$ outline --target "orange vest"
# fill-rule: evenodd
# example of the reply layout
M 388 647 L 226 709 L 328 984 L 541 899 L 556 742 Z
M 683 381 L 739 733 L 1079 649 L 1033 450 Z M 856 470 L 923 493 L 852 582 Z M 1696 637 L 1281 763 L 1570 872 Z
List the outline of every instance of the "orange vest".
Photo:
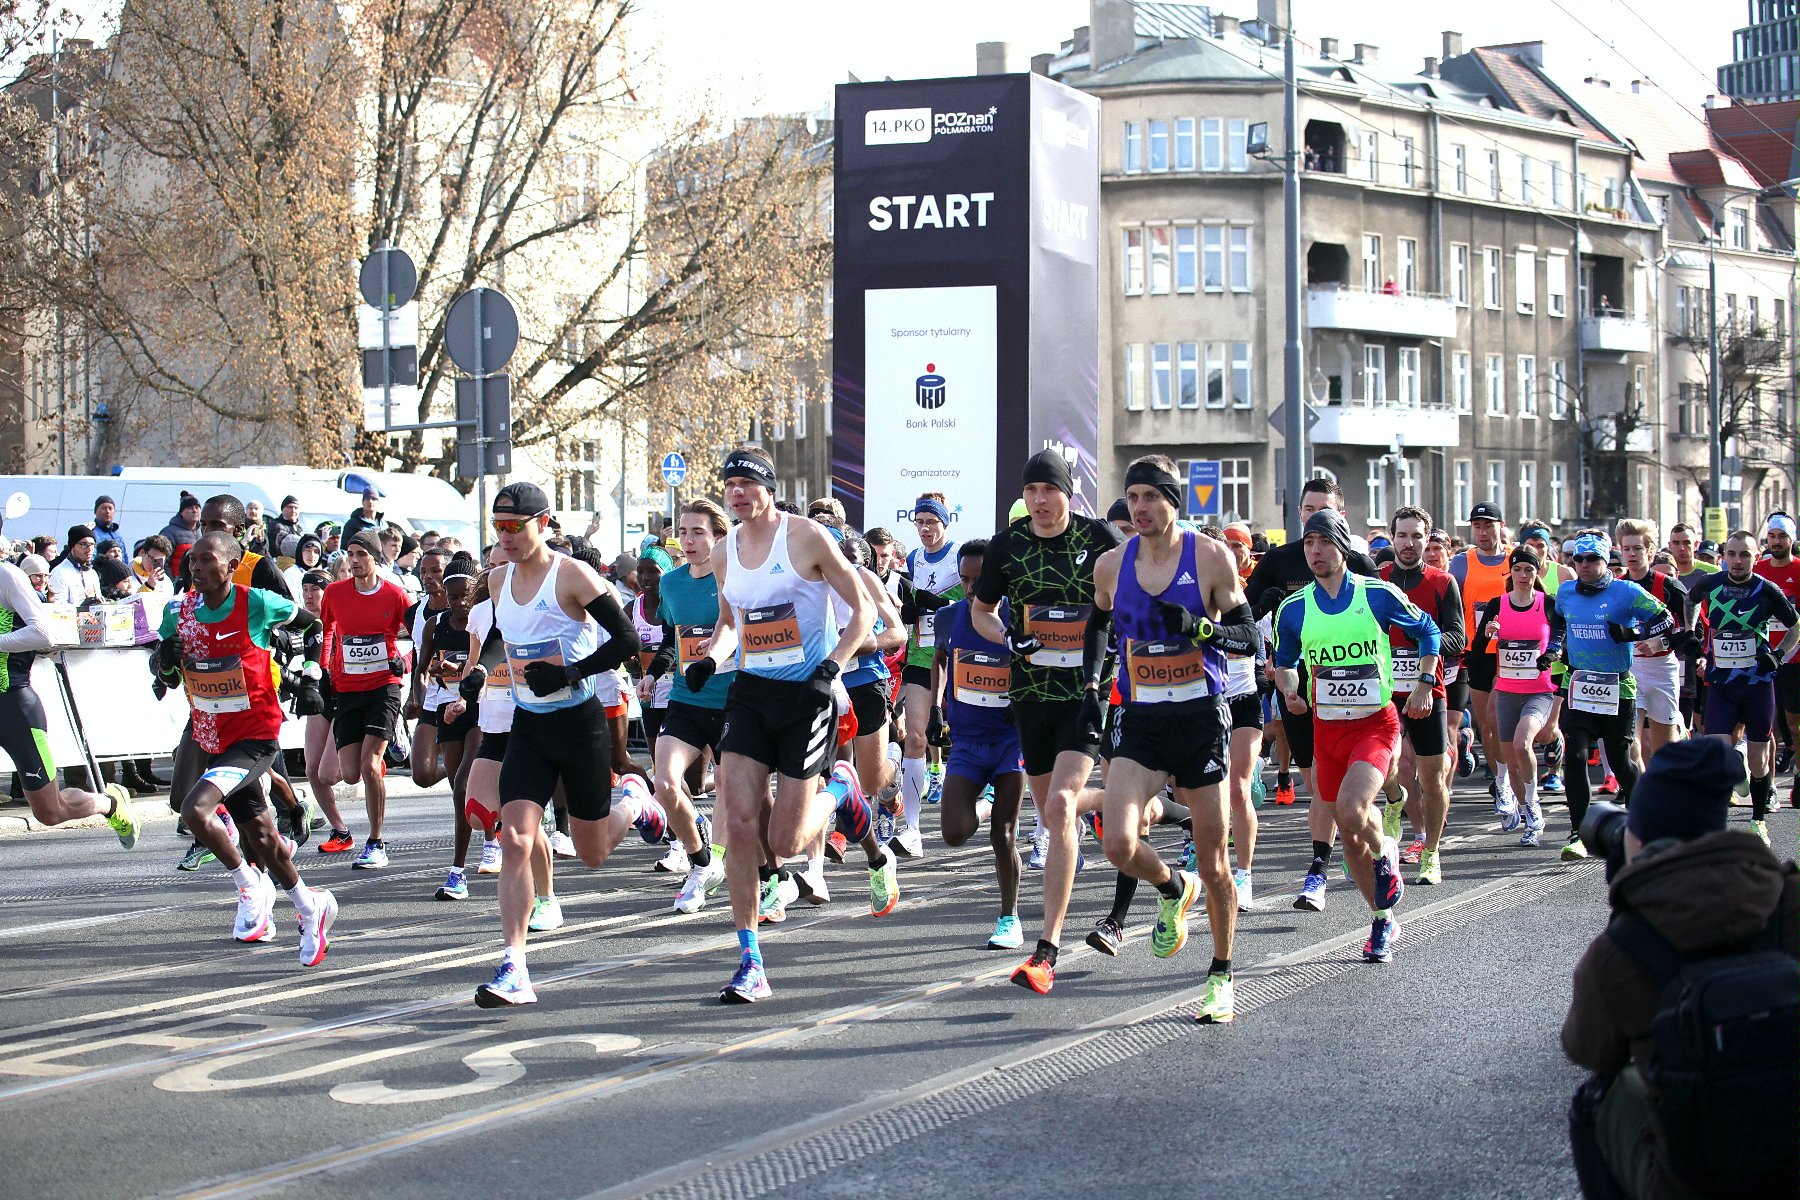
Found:
M 1498 565 L 1490 566 L 1483 563 L 1476 549 L 1472 546 L 1463 552 L 1465 571 L 1462 587 L 1462 596 L 1465 608 L 1465 624 L 1471 652 L 1487 652 L 1495 648 L 1491 639 L 1483 639 L 1477 646 L 1476 635 L 1476 613 L 1481 605 L 1506 591 L 1510 582 L 1510 566 L 1508 560 L 1511 548 L 1503 543 L 1499 548 L 1501 560 Z

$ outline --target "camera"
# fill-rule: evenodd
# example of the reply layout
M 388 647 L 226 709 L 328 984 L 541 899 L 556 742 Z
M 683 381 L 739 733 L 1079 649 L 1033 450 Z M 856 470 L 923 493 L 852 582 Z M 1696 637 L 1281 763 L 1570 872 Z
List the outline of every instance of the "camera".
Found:
M 1579 831 L 1582 843 L 1590 854 L 1604 859 L 1606 878 L 1609 882 L 1626 861 L 1624 838 L 1626 830 L 1627 810 L 1618 804 L 1596 801 L 1590 804 Z

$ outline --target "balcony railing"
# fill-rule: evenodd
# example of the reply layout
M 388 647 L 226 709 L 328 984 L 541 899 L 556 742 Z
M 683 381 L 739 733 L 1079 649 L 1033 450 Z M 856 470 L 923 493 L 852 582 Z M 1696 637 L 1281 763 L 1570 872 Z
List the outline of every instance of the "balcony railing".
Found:
M 1307 295 L 1307 315 L 1309 328 L 1350 330 L 1421 339 L 1454 337 L 1457 330 L 1456 307 L 1448 297 L 1395 291 L 1371 291 L 1340 284 L 1310 285 Z
M 1654 330 L 1649 322 L 1627 316 L 1617 310 L 1605 309 L 1583 316 L 1580 322 L 1581 345 L 1584 352 L 1616 354 L 1650 352 L 1654 344 Z
M 1459 419 L 1454 409 L 1443 405 L 1410 406 L 1393 403 L 1370 405 L 1359 402 L 1314 406 L 1319 418 L 1310 435 L 1316 443 L 1387 447 L 1397 443 L 1405 447 L 1454 447 L 1460 444 Z

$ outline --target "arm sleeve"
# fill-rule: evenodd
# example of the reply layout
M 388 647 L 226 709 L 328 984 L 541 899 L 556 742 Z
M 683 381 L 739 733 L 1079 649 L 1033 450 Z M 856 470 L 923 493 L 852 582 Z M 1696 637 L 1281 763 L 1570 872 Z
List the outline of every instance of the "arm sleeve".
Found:
M 1005 569 L 1010 543 L 1010 530 L 1004 530 L 991 541 L 983 562 L 983 566 L 975 587 L 974 597 L 985 605 L 997 605 L 1005 594 Z
M 1112 612 L 1095 605 L 1090 608 L 1084 631 L 1083 645 L 1082 676 L 1084 686 L 1097 686 L 1104 677 L 1108 655 L 1107 634 L 1112 622 Z
M 1406 633 L 1418 646 L 1422 656 L 1438 656 L 1441 651 L 1441 639 L 1436 621 L 1413 605 L 1399 589 L 1387 584 L 1372 584 L 1367 587 L 1371 613 L 1385 627 L 1397 627 Z
M 1567 633 L 1565 620 L 1556 606 L 1555 599 L 1547 595 L 1545 599 L 1545 614 L 1549 627 L 1549 637 L 1546 653 L 1559 658 L 1566 642 Z
M 1685 630 L 1692 625 L 1692 604 L 1687 588 L 1677 577 L 1669 576 L 1665 578 L 1664 593 L 1665 605 L 1669 610 L 1677 630 Z
M 608 635 L 607 640 L 587 657 L 571 665 L 583 677 L 615 669 L 640 651 L 641 645 L 635 626 L 625 614 L 612 590 L 604 586 L 585 609 L 602 627 Z
M 1633 598 L 1632 611 L 1641 617 L 1641 624 L 1634 640 L 1644 640 L 1665 635 L 1675 630 L 1675 623 L 1670 610 L 1646 590 L 1638 586 L 1639 595 Z
M 52 642 L 44 610 L 23 572 L 9 564 L 0 569 L 0 604 L 9 609 L 20 619 L 20 627 L 0 635 L 0 653 L 21 653 L 49 648 Z M 173 627 L 172 605 L 165 610 L 165 626 Z
M 1219 621 L 1214 623 L 1213 643 L 1227 653 L 1240 656 L 1252 656 L 1261 644 L 1260 630 L 1248 604 L 1241 604 L 1227 612 L 1222 613 Z
M 292 600 L 292 594 L 282 573 L 273 558 L 265 556 L 258 561 L 252 571 L 251 586 L 255 589 L 271 592 L 283 599 Z
M 1447 582 L 1439 601 L 1438 611 L 1434 616 L 1439 628 L 1441 641 L 1440 656 L 1446 659 L 1458 658 L 1466 652 L 1469 642 L 1468 632 L 1465 627 L 1464 607 L 1459 587 L 1453 578 Z
M 661 623 L 662 635 L 661 640 L 645 672 L 651 679 L 659 679 L 673 668 L 677 660 L 678 652 L 678 638 L 676 628 L 666 620 Z M 659 605 L 659 615 L 663 612 Z

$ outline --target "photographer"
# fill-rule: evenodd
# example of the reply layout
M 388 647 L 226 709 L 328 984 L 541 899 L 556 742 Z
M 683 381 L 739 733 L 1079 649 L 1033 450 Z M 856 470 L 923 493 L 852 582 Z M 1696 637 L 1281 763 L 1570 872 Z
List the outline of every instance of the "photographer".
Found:
M 1628 814 L 1611 805 L 1595 805 L 1580 831 L 1591 852 L 1607 854 L 1612 919 L 1607 931 L 1591 943 L 1574 971 L 1572 1001 L 1561 1035 L 1569 1059 L 1597 1073 L 1578 1090 L 1570 1113 L 1572 1149 L 1585 1196 L 1647 1198 L 1790 1194 L 1798 1164 L 1791 1129 L 1781 1114 L 1793 1114 L 1800 1083 L 1800 1058 L 1778 1044 L 1793 1038 L 1794 958 L 1800 958 L 1800 888 L 1794 863 L 1780 863 L 1753 833 L 1726 827 L 1732 786 L 1745 775 L 1741 758 L 1725 738 L 1705 737 L 1668 744 L 1653 758 L 1635 790 Z M 1667 1017 L 1676 998 L 1705 1036 L 1687 1044 Z M 1755 1013 L 1760 1025 L 1732 1019 L 1753 1010 L 1769 992 L 1787 999 Z M 1721 998 L 1737 1006 L 1732 1018 L 1711 1015 Z M 1784 1178 L 1789 1186 L 1768 1191 L 1768 1180 Z

